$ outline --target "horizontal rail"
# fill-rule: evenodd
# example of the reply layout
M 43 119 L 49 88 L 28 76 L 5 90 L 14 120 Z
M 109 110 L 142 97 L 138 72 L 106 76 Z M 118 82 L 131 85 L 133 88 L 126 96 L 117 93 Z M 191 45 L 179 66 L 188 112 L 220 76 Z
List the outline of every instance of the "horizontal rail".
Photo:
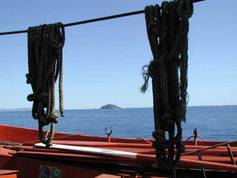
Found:
M 138 15 L 138 14 L 142 14 L 146 11 L 142 10 L 137 10 L 139 11 L 136 11 L 124 13 L 108 16 L 101 17 L 85 20 L 80 21 L 76 22 L 68 23 L 64 24 L 64 27 L 67 27 L 79 25 L 91 23 L 95 22 L 108 20 L 118 18 L 129 16 Z M 1 35 L 5 35 L 20 34 L 25 33 L 28 31 L 26 30 L 18 30 L 16 31 L 0 32 L 0 37 Z M 204 0 L 193 0 L 194 3 L 200 2 L 202 1 L 206 1 Z
M 209 146 L 205 148 L 200 149 L 193 151 L 187 152 L 182 154 L 182 156 L 184 156 L 188 155 L 202 152 L 207 150 L 216 148 L 221 146 L 225 146 L 225 145 L 229 144 L 229 145 L 237 143 L 237 141 L 233 141 L 229 142 L 225 142 L 210 146 Z

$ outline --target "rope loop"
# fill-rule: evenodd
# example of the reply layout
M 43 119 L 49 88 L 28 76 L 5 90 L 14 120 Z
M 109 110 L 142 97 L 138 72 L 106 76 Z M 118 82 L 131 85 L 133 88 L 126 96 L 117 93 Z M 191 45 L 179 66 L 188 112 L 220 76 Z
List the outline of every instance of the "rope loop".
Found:
M 149 65 L 143 66 L 142 71 L 144 82 L 143 86 L 141 87 L 141 91 L 145 92 L 148 86 L 148 81 L 150 77 L 152 79 L 154 123 L 155 131 L 152 133 L 155 140 L 153 144 L 156 150 L 156 156 L 161 169 L 166 168 L 172 168 L 180 158 L 181 153 L 186 149 L 182 143 L 182 129 L 181 122 L 185 120 L 187 100 L 187 88 L 188 44 L 189 19 L 193 12 L 193 3 L 189 0 L 177 0 L 170 2 L 164 1 L 161 5 L 149 6 L 145 8 L 145 16 L 148 39 L 149 41 L 153 58 Z
M 63 24 L 59 22 L 55 24 L 46 24 L 34 27 L 29 27 L 28 32 L 28 68 L 29 72 L 26 76 L 27 80 L 26 82 L 31 85 L 33 93 L 27 96 L 27 100 L 33 102 L 32 111 L 32 117 L 38 120 L 39 130 L 39 138 L 41 142 L 49 146 L 53 138 L 55 125 L 57 122 L 57 115 L 55 111 L 55 83 L 59 77 L 59 109 L 62 117 L 63 115 L 63 106 L 62 83 L 62 74 L 63 70 L 62 65 L 63 65 L 62 58 L 63 57 L 62 50 L 65 40 L 65 33 Z M 50 124 L 50 129 L 46 135 L 44 135 L 43 127 Z

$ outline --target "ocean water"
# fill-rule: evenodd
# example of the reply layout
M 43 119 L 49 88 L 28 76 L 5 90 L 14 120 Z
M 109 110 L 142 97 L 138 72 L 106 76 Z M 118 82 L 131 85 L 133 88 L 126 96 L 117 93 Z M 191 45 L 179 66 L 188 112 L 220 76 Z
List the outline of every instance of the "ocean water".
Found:
M 134 108 L 132 109 L 106 110 L 87 109 L 89 110 L 65 110 L 65 118 L 59 118 L 59 122 L 57 125 L 57 131 L 62 131 L 68 133 L 78 133 L 90 135 L 96 135 L 105 136 L 105 127 L 112 127 L 113 132 L 112 137 L 123 137 L 138 138 L 136 137 L 152 138 L 151 134 L 152 134 L 154 126 L 153 123 L 153 113 L 152 108 Z M 237 106 L 204 106 L 202 107 L 188 107 L 187 120 L 183 125 L 183 137 L 184 139 L 192 135 L 194 127 L 198 129 L 198 134 L 208 140 L 237 140 Z M 37 121 L 31 118 L 31 112 L 23 111 L 0 111 L 0 124 L 24 127 L 37 128 Z

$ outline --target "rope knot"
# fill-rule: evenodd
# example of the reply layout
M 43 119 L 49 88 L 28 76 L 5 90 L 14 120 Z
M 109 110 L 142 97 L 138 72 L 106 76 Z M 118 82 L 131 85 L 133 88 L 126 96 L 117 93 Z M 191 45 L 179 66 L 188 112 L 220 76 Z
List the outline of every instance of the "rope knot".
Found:
M 49 117 L 48 115 L 48 120 L 51 122 L 56 124 L 57 123 L 58 123 L 57 119 L 57 115 L 54 111 L 53 113 L 50 113 Z
M 29 84 L 32 82 L 32 78 L 28 72 L 25 76 L 26 76 L 26 83 Z
M 27 96 L 27 100 L 30 101 L 30 102 L 35 100 L 34 94 L 30 94 Z
M 154 61 L 151 61 L 148 67 L 148 73 L 151 78 L 153 78 L 157 77 L 157 75 L 159 68 L 159 62 L 161 61 L 156 60 L 152 60 Z

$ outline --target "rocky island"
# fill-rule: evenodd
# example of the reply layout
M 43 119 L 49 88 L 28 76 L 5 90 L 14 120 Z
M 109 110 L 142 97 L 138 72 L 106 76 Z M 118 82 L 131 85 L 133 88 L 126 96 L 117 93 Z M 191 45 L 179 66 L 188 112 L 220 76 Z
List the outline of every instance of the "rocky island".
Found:
M 101 109 L 123 109 L 121 107 L 111 104 L 107 104 L 105 105 L 100 108 Z

